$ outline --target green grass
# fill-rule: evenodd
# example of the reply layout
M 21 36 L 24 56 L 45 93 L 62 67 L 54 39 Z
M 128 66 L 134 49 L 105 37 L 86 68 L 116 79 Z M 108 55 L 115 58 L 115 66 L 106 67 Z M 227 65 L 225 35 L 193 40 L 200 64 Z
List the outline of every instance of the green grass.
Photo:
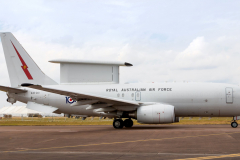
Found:
M 11 119 L 0 119 L 0 126 L 37 126 L 56 125 L 112 125 L 112 123 L 113 119 L 100 119 L 96 117 L 97 118 L 91 119 L 93 118 L 88 118 L 85 120 L 78 119 L 72 118 L 59 117 L 51 118 L 53 117 L 37 118 L 30 118 L 24 117 L 23 119 L 20 117 L 14 117 Z M 200 121 L 199 118 L 192 118 L 190 121 L 190 117 L 186 117 L 183 119 L 179 121 L 181 122 L 174 123 L 171 125 L 188 125 L 205 124 L 203 125 L 212 124 L 230 124 L 232 117 L 210 118 L 212 119 L 206 118 L 202 118 Z M 143 125 L 138 123 L 137 123 L 136 119 L 135 121 L 134 119 L 134 125 Z

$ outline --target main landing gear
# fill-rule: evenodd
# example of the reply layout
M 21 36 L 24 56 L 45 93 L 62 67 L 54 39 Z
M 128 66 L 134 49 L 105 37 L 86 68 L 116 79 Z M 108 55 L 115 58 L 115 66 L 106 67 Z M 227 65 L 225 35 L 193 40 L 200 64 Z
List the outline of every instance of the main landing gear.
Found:
M 115 119 L 113 122 L 113 126 L 115 129 L 119 129 L 124 127 L 125 126 L 127 128 L 129 128 L 133 126 L 133 121 L 131 119 L 127 119 L 123 121 L 122 119 Z

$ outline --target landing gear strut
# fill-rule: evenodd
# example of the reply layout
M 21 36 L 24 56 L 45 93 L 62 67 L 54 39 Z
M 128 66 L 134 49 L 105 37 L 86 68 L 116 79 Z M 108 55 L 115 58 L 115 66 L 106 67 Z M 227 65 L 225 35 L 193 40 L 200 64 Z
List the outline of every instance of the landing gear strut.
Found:
M 231 125 L 233 128 L 237 128 L 238 127 L 238 123 L 234 120 L 231 124 Z
M 113 122 L 113 126 L 115 129 L 119 129 L 124 127 L 125 126 L 127 128 L 129 128 L 133 126 L 133 121 L 131 119 L 127 119 L 123 121 L 122 119 L 115 119 Z

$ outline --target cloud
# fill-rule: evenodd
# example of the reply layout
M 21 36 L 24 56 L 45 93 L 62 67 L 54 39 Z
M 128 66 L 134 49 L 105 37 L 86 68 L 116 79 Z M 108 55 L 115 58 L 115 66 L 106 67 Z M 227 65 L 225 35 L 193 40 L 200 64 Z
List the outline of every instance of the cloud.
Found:
M 224 57 L 221 56 L 223 55 L 217 55 L 214 53 L 208 53 L 210 52 L 209 47 L 210 47 L 208 43 L 206 41 L 205 43 L 204 37 L 197 37 L 192 41 L 186 49 L 178 54 L 173 62 L 176 68 L 181 69 L 188 69 L 186 70 L 193 69 L 209 69 L 216 68 L 223 59 L 224 61 Z M 223 58 L 222 59 L 218 57 L 220 56 Z
M 30 55 L 44 72 L 59 83 L 59 64 L 48 63 L 48 60 L 59 58 L 78 59 L 125 61 L 133 64 L 133 67 L 121 67 L 120 79 L 122 83 L 127 82 L 150 82 L 183 81 L 220 82 L 237 84 L 240 80 L 240 68 L 239 64 L 240 54 L 240 20 L 239 1 L 191 1 L 122 1 L 116 2 L 108 0 L 98 1 L 48 1 L 44 0 L 30 1 L 18 1 L 10 0 L 6 1 L 1 1 L 0 22 L 0 31 L 9 31 L 13 33 Z M 0 85 L 9 85 L 9 80 L 2 48 L 0 46 L 0 70 L 1 74 Z M 0 93 L 0 99 L 5 100 L 5 93 Z

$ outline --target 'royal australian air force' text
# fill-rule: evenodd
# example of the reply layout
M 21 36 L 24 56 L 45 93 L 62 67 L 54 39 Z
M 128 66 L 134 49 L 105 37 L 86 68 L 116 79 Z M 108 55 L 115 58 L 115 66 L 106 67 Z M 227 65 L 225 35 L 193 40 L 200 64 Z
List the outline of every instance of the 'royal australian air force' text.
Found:
M 138 91 L 136 92 L 149 91 L 172 91 L 172 88 L 147 88 L 149 89 L 145 88 L 121 88 L 123 89 L 119 89 L 121 92 Z M 118 90 L 117 88 L 110 88 L 106 89 L 106 92 L 118 92 Z

